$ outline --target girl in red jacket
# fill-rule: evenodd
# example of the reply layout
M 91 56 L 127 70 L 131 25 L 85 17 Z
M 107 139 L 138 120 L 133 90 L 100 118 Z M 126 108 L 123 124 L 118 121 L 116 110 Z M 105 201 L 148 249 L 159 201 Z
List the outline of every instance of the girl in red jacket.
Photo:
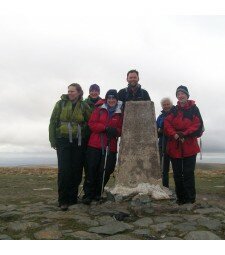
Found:
M 91 116 L 88 124 L 91 131 L 91 135 L 89 140 L 87 152 L 87 175 L 85 176 L 84 187 L 84 192 L 83 203 L 90 204 L 92 200 L 99 200 L 101 197 L 102 187 L 104 187 L 108 181 L 115 168 L 117 155 L 117 139 L 121 136 L 122 124 L 122 114 L 121 110 L 122 102 L 118 100 L 118 95 L 116 90 L 110 90 L 106 93 L 105 100 L 98 101 L 96 105 L 97 107 L 93 112 Z
M 176 96 L 178 100 L 177 106 L 174 109 L 166 118 L 164 122 L 164 130 L 165 134 L 169 137 L 167 144 L 167 152 L 171 159 L 175 184 L 175 188 L 177 197 L 177 204 L 194 203 L 196 196 L 195 185 L 195 178 L 194 173 L 196 162 L 196 156 L 200 149 L 197 140 L 198 134 L 202 124 L 201 116 L 197 107 L 194 101 L 188 100 L 189 94 L 187 87 L 183 86 L 179 86 L 176 91 Z

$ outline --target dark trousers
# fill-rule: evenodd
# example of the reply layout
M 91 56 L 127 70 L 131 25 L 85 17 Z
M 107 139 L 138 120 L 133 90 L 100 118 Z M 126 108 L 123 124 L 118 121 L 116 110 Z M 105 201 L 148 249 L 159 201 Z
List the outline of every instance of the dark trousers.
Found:
M 59 205 L 77 203 L 78 188 L 81 182 L 85 156 L 85 142 L 82 141 L 81 146 L 78 146 L 78 140 L 75 138 L 71 144 L 68 139 L 64 138 L 57 139 L 57 145 L 58 167 L 58 199 Z
M 162 173 L 162 182 L 163 186 L 169 188 L 169 173 L 170 161 L 171 161 L 169 156 L 165 151 L 163 155 L 162 148 L 163 147 L 159 147 L 160 160 L 160 164 Z
M 194 155 L 194 156 L 182 158 L 171 158 L 174 179 L 175 183 L 175 187 L 177 198 L 179 201 L 187 203 L 190 202 L 194 202 L 196 197 L 195 182 L 195 178 L 194 173 L 196 162 L 196 155 Z
M 96 197 L 102 196 L 101 195 L 102 186 L 103 180 L 103 176 L 106 154 L 104 150 L 104 155 L 102 155 L 102 150 L 90 147 L 88 147 L 87 152 L 87 172 L 85 177 L 84 188 L 85 197 L 92 199 Z M 109 179 L 115 168 L 116 162 L 117 153 L 109 152 L 106 162 L 105 173 L 104 182 L 104 186 L 106 185 Z

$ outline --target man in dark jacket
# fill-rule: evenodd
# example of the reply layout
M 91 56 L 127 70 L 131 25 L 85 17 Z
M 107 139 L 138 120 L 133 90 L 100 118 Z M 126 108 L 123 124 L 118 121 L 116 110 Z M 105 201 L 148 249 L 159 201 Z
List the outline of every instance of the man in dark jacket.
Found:
M 118 99 L 123 102 L 123 104 L 128 101 L 146 101 L 151 100 L 149 95 L 147 91 L 141 88 L 141 85 L 137 82 L 139 82 L 139 75 L 138 71 L 134 70 L 130 70 L 127 74 L 127 77 L 128 87 L 125 88 L 120 90 L 118 93 Z

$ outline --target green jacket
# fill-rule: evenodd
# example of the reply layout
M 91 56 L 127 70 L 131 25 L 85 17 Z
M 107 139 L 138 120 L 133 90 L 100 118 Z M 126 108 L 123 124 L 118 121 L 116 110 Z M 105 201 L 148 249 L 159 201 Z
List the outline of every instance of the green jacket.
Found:
M 80 125 L 81 129 L 81 134 L 82 138 L 86 138 L 87 128 L 87 123 L 91 114 L 91 110 L 87 103 L 81 100 L 78 100 L 73 111 L 72 106 L 72 102 L 69 100 L 67 95 L 62 95 L 61 98 L 56 104 L 54 108 L 50 119 L 49 130 L 49 140 L 51 144 L 51 147 L 56 147 L 56 144 L 57 138 L 62 138 L 62 137 L 70 139 L 69 138 L 69 132 L 68 123 L 72 124 L 71 125 L 71 127 L 72 139 L 77 138 L 77 137 L 79 130 L 78 124 Z
M 98 99 L 92 99 L 89 95 L 88 98 L 87 98 L 83 101 L 88 104 L 91 109 L 91 112 L 93 112 L 95 108 L 95 103 L 98 103 L 96 102 L 102 98 L 100 97 L 96 98 Z

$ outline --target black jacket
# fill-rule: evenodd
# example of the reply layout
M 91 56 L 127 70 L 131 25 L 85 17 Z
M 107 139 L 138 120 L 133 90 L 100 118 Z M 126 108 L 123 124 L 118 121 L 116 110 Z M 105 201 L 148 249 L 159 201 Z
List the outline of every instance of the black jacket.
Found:
M 147 91 L 141 88 L 141 86 L 139 86 L 138 90 L 134 94 L 130 87 L 129 85 L 127 88 L 121 89 L 118 93 L 118 100 L 122 101 L 124 104 L 127 101 L 149 101 L 151 100 L 149 95 Z

